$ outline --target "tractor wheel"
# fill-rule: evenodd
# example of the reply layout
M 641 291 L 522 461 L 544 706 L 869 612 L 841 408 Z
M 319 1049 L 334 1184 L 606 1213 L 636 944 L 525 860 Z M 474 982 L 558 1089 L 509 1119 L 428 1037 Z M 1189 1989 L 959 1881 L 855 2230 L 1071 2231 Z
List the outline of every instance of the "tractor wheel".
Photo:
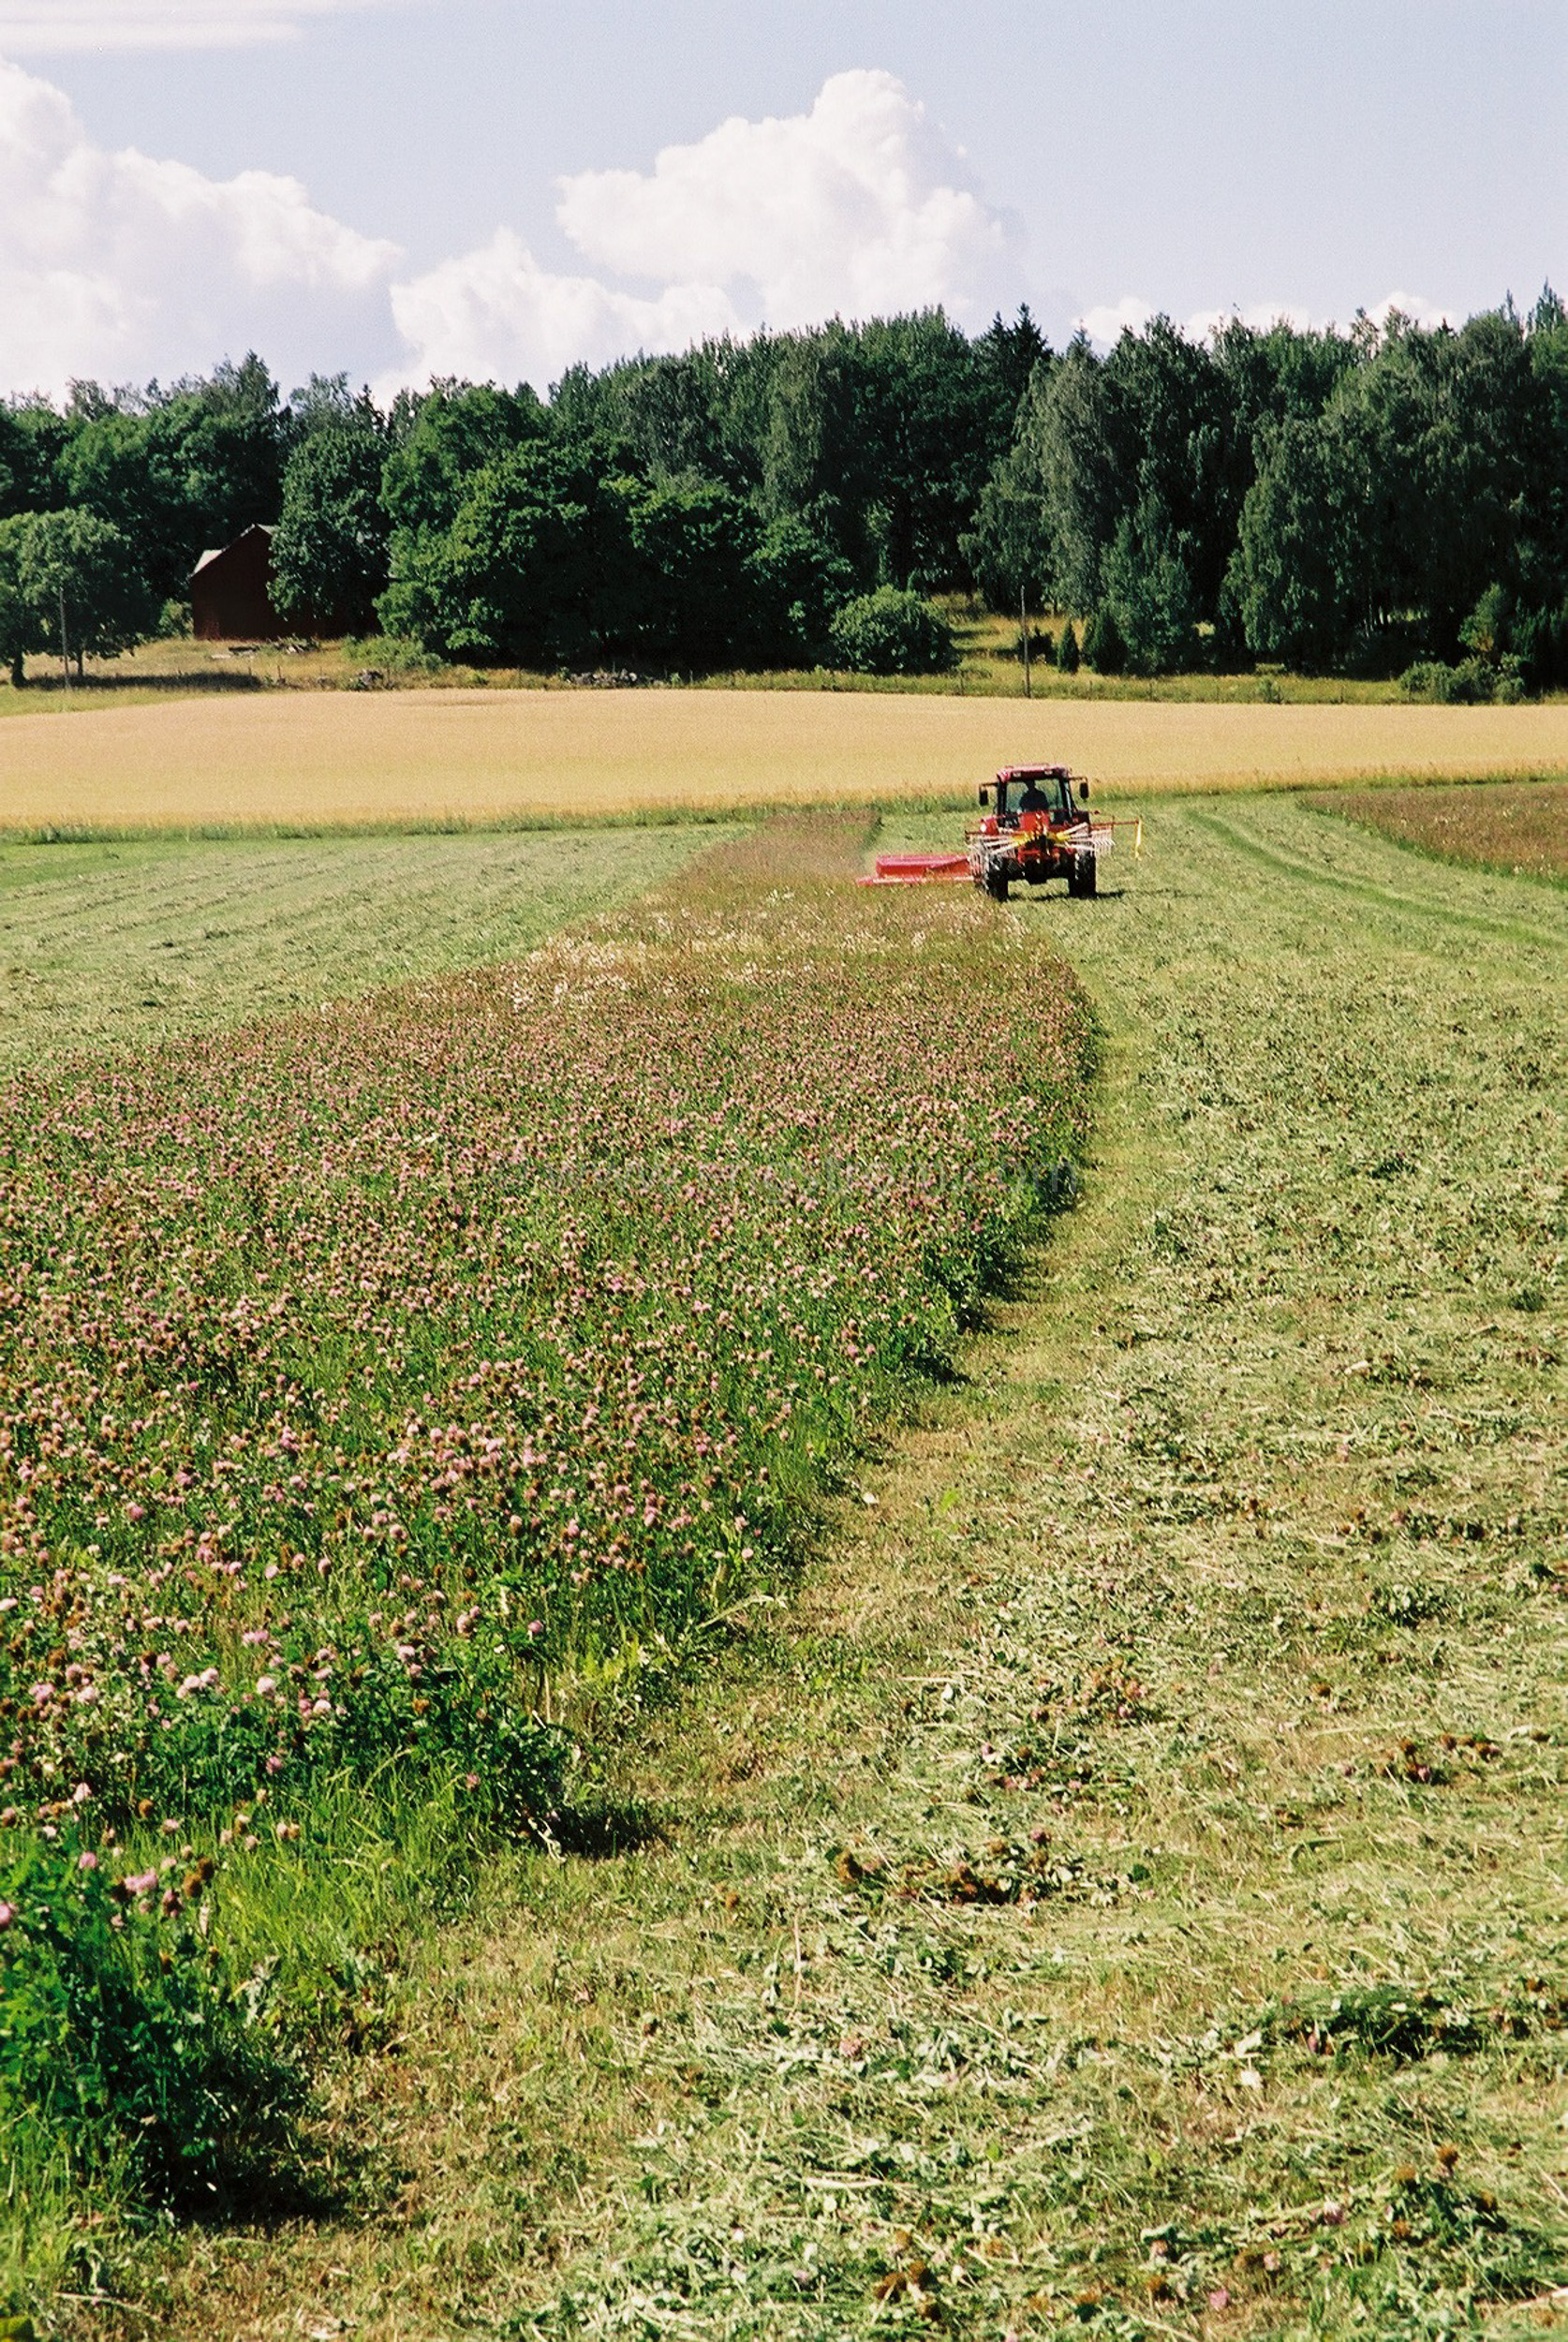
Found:
M 1091 852 L 1076 852 L 1073 857 L 1068 882 L 1070 895 L 1082 898 L 1095 897 L 1097 890 L 1097 857 Z
M 1000 903 L 1006 903 L 1009 898 L 1009 878 L 1005 871 L 988 867 L 984 880 L 984 891 L 992 899 Z

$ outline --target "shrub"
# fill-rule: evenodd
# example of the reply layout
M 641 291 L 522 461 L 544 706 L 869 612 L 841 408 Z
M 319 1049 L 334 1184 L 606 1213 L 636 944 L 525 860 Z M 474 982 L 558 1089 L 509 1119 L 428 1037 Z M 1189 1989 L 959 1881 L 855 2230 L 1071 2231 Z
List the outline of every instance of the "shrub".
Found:
M 847 603 L 832 619 L 830 630 L 835 655 L 852 672 L 880 674 L 920 674 L 950 672 L 958 661 L 954 635 L 940 614 L 915 593 L 886 586 Z
M 381 634 L 348 639 L 344 645 L 345 661 L 356 669 L 370 669 L 391 675 L 407 676 L 441 674 L 445 662 L 409 637 Z
M 1068 674 L 1076 674 L 1080 663 L 1080 652 L 1078 641 L 1072 619 L 1068 617 L 1056 643 L 1055 660 L 1058 671 Z
M 1459 639 L 1464 647 L 1477 659 L 1494 661 L 1511 644 L 1511 600 L 1504 586 L 1495 584 L 1487 588 L 1459 630 Z
M 1495 694 L 1496 676 L 1490 661 L 1472 656 L 1448 669 L 1446 685 L 1442 694 L 1449 704 L 1484 704 L 1489 702 Z
M 1126 665 L 1126 646 L 1114 611 L 1107 606 L 1091 614 L 1084 631 L 1082 653 L 1084 662 L 1097 672 L 1109 675 L 1120 674 Z
M 1524 696 L 1519 661 L 1511 656 L 1493 660 L 1473 656 L 1451 666 L 1440 661 L 1419 661 L 1408 668 L 1399 678 L 1399 688 L 1406 697 L 1442 704 L 1516 704 Z
M 1399 689 L 1405 697 L 1414 700 L 1445 702 L 1448 696 L 1449 668 L 1442 661 L 1417 661 L 1407 668 L 1399 678 Z
M 1516 616 L 1511 632 L 1522 680 L 1531 690 L 1546 690 L 1568 685 L 1568 599 L 1555 611 L 1533 608 Z

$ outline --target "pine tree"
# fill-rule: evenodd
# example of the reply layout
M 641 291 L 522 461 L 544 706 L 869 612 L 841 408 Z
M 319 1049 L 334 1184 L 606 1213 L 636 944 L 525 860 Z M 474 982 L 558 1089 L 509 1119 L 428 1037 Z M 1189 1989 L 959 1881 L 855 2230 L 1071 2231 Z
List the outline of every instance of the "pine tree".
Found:
M 1107 605 L 1092 613 L 1086 626 L 1083 641 L 1083 657 L 1086 663 L 1102 674 L 1113 675 L 1122 673 L 1126 662 L 1126 646 L 1114 610 Z
M 1076 674 L 1080 663 L 1080 650 L 1077 637 L 1071 616 L 1064 623 L 1056 644 L 1055 661 L 1058 671 L 1067 674 Z

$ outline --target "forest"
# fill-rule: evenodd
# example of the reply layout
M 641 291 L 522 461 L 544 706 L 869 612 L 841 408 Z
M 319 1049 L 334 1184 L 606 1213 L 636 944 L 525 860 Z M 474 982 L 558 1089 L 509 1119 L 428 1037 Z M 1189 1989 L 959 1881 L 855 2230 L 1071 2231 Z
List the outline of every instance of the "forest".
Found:
M 274 526 L 274 594 L 281 623 L 301 632 L 392 635 L 435 659 L 551 671 L 618 664 L 660 674 L 812 667 L 934 670 L 953 660 L 953 635 L 932 598 L 977 594 L 994 610 L 1059 610 L 1058 659 L 1140 675 L 1269 662 L 1322 674 L 1405 674 L 1439 697 L 1507 697 L 1568 685 L 1568 311 L 1548 287 L 1526 315 L 1509 302 L 1454 329 L 1360 317 L 1346 330 L 1228 322 L 1202 340 L 1160 317 L 1102 355 L 1083 336 L 1054 351 L 1026 309 L 971 337 L 939 311 L 703 344 L 685 354 L 572 369 L 548 391 L 446 382 L 379 404 L 343 377 L 316 377 L 287 398 L 256 355 L 200 378 L 138 390 L 78 382 L 63 406 L 33 398 L 0 407 L 0 654 L 20 682 L 30 652 L 101 657 L 188 625 L 189 575 L 199 556 L 259 521 Z

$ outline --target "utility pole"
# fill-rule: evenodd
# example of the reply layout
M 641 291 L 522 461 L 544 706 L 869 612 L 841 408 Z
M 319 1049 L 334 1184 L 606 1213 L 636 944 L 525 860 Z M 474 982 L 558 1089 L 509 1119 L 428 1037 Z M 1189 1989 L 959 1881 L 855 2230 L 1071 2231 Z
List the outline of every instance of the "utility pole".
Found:
M 59 586 L 60 633 L 64 687 L 68 695 L 70 685 L 67 627 L 67 611 L 65 583 L 62 575 Z
M 1032 696 L 1029 630 L 1027 612 L 1026 588 L 1022 584 L 1020 589 L 1020 614 L 1025 697 L 1028 699 Z

